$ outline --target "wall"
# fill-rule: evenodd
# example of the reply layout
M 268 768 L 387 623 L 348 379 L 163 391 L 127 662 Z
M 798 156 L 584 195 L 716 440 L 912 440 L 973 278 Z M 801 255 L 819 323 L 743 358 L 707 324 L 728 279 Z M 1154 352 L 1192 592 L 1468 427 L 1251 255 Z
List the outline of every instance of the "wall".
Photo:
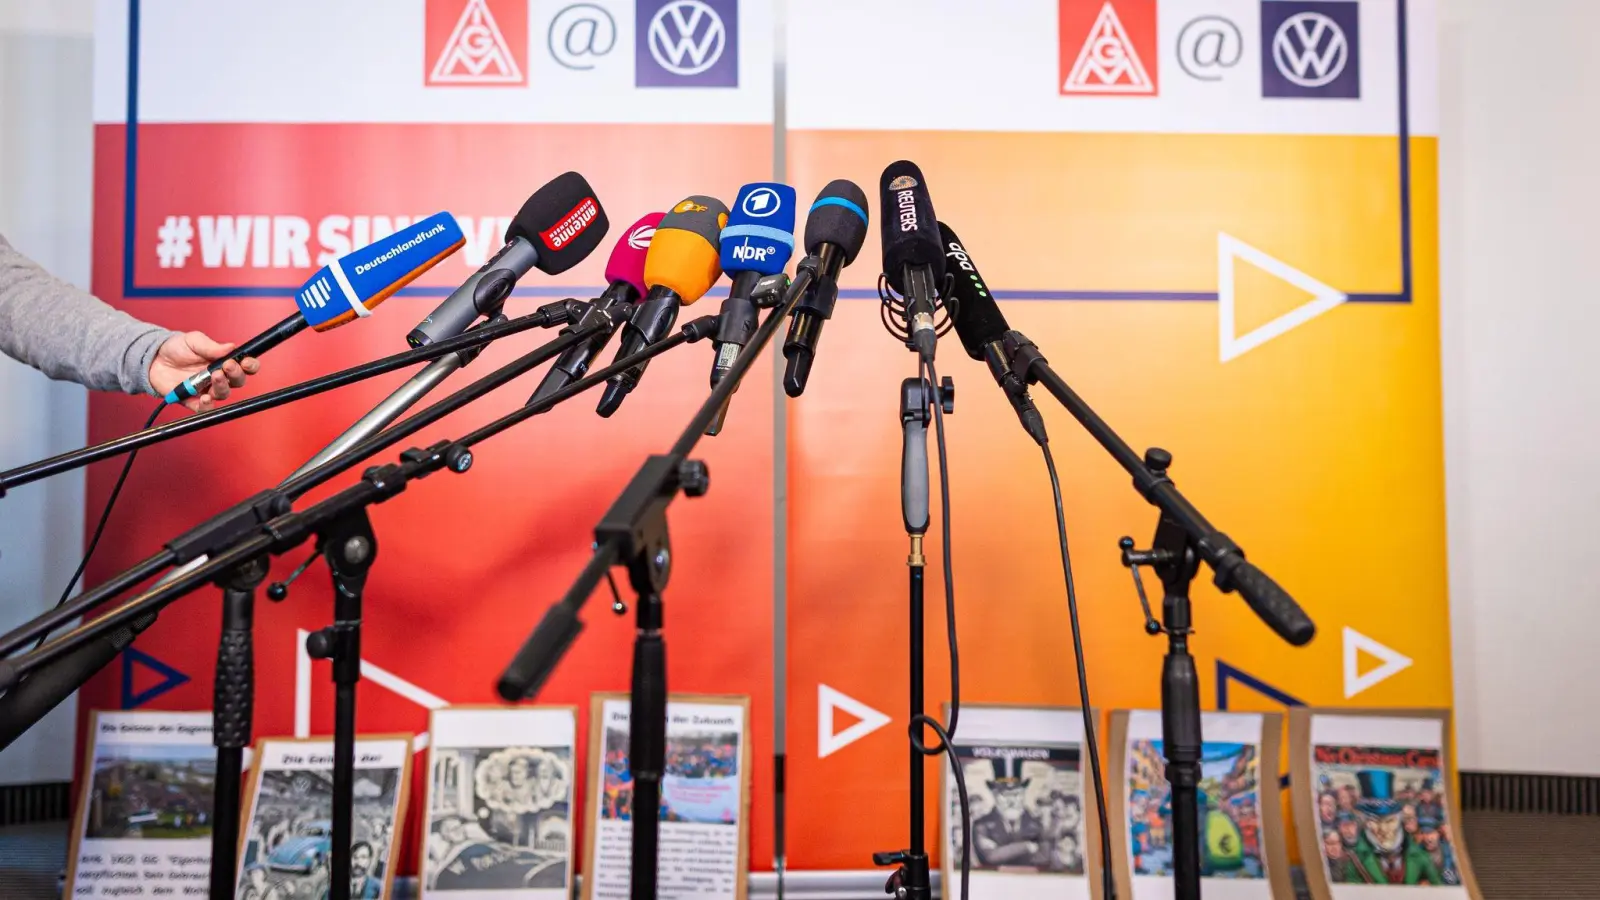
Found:
M 64 279 L 86 289 L 90 273 L 91 176 L 92 0 L 0 3 L 0 230 L 16 247 Z M 83 475 L 75 473 L 22 487 L 0 502 L 0 628 L 9 628 L 42 611 L 54 600 L 74 569 L 83 545 Z M 0 357 L 0 466 L 10 467 L 84 444 L 86 432 L 86 392 L 75 385 L 53 382 L 20 363 Z M 0 784 L 63 780 L 71 777 L 76 703 L 69 701 L 0 756 Z
M 1600 728 L 1591 714 L 1600 667 L 1591 630 L 1600 591 L 1592 527 L 1600 491 L 1592 474 L 1600 428 L 1600 356 L 1594 352 L 1600 308 L 1593 298 L 1593 259 L 1600 242 L 1600 174 L 1593 163 L 1600 122 L 1593 113 L 1600 69 L 1590 38 L 1600 27 L 1600 5 L 1584 0 L 1507 3 L 1502 0 L 1456 0 L 1442 5 L 1441 219 L 1443 296 L 1442 331 L 1451 602 L 1460 766 L 1470 769 L 1600 774 L 1600 758 L 1592 750 Z

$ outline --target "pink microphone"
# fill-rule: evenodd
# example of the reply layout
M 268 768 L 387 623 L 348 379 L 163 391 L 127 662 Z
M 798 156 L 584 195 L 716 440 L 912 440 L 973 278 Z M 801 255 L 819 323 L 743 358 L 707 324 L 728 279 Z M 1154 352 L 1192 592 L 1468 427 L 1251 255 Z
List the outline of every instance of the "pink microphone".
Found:
M 664 217 L 664 212 L 647 213 L 624 231 L 615 244 L 607 263 L 605 275 L 608 285 L 594 303 L 596 307 L 613 313 L 609 318 L 612 323 L 621 323 L 627 319 L 633 306 L 647 291 L 644 281 L 645 261 L 656 227 Z M 597 333 L 584 342 L 570 347 L 559 356 L 529 400 L 530 404 L 543 399 L 581 378 L 615 331 L 614 327 Z

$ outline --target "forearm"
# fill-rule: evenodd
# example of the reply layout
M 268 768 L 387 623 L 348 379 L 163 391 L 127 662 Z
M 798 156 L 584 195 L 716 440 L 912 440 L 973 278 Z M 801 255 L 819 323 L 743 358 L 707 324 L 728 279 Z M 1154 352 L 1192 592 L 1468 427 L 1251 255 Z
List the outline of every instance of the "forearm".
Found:
M 174 332 L 140 321 L 55 277 L 16 250 L 0 235 L 0 352 L 33 366 L 54 379 L 70 380 L 98 390 L 118 390 L 130 393 L 150 393 L 149 368 L 158 348 Z

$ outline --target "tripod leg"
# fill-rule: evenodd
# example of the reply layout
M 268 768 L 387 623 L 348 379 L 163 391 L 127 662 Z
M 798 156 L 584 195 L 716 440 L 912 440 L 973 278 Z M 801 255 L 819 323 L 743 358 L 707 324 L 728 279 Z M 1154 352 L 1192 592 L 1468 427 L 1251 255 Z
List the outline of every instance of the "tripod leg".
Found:
M 660 792 L 664 769 L 667 696 L 664 640 L 661 635 L 661 599 L 657 593 L 641 595 L 637 605 L 638 621 L 634 651 L 630 712 L 630 764 L 633 780 L 631 883 L 630 895 L 635 900 L 657 900 L 658 890 L 659 831 Z

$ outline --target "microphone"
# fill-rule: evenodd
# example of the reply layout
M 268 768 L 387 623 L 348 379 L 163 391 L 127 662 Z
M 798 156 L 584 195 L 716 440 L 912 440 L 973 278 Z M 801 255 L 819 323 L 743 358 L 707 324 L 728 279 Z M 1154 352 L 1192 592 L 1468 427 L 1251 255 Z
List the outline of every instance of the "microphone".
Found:
M 680 306 L 695 302 L 721 277 L 718 236 L 728 220 L 728 209 L 719 199 L 694 194 L 673 207 L 661 220 L 652 238 L 645 258 L 644 281 L 649 293 L 634 309 L 631 319 L 622 327 L 623 335 L 615 359 L 624 358 L 667 336 L 675 323 Z M 618 409 L 623 399 L 636 387 L 648 363 L 642 363 L 609 378 L 596 412 L 607 418 Z
M 955 303 L 954 327 L 966 352 L 971 358 L 985 363 L 996 382 L 1003 390 L 1027 433 L 1042 447 L 1048 440 L 1042 417 L 1031 399 L 1025 380 L 1012 371 L 1003 342 L 1009 326 L 966 249 L 953 229 L 943 222 L 937 222 L 946 258 L 953 276 L 950 297 Z
M 615 322 L 626 316 L 631 308 L 646 291 L 644 280 L 645 259 L 653 235 L 664 214 L 657 212 L 644 215 L 618 239 L 609 258 L 605 273 L 608 286 L 593 305 L 600 311 L 618 310 L 615 318 L 608 316 L 606 321 Z M 585 375 L 591 363 L 616 331 L 614 326 L 597 333 L 587 341 L 563 351 L 549 370 L 527 403 L 532 404 L 553 394 Z
M 566 271 L 587 257 L 602 241 L 608 229 L 608 218 L 587 181 L 578 173 L 569 171 L 551 180 L 528 198 L 507 228 L 504 246 L 407 335 L 407 341 L 414 348 L 461 334 L 480 317 L 496 315 L 517 281 L 533 267 L 552 275 Z
M 710 382 L 714 389 L 732 368 L 734 361 L 757 329 L 758 311 L 753 296 L 757 283 L 765 276 L 782 274 L 794 248 L 794 237 L 796 193 L 792 187 L 779 183 L 751 183 L 740 188 L 732 212 L 720 235 L 720 265 L 732 278 L 732 287 L 719 312 Z M 720 433 L 731 396 L 707 427 L 706 434 L 712 436 Z
M 297 312 L 236 348 L 227 358 L 236 360 L 263 354 L 309 326 L 320 333 L 367 316 L 387 298 L 464 245 L 464 234 L 450 212 L 440 212 L 343 256 L 322 267 L 296 291 Z M 169 405 L 198 395 L 227 360 L 219 360 L 179 384 L 162 399 Z
M 905 315 L 908 334 L 907 346 L 915 348 L 924 362 L 933 362 L 937 337 L 934 322 L 935 298 L 945 274 L 945 260 L 932 204 L 922 172 L 913 162 L 901 160 L 890 164 L 880 177 L 880 197 L 884 211 L 881 227 L 883 249 L 883 272 L 891 288 L 905 299 Z
M 819 273 L 793 310 L 783 349 L 787 362 L 783 379 L 784 390 L 789 397 L 799 397 L 804 391 L 815 356 L 823 323 L 830 318 L 838 297 L 838 277 L 842 269 L 854 261 L 864 242 L 869 219 L 867 198 L 861 188 L 851 181 L 840 179 L 826 185 L 812 205 L 805 224 L 804 240 L 807 253 L 820 259 Z

